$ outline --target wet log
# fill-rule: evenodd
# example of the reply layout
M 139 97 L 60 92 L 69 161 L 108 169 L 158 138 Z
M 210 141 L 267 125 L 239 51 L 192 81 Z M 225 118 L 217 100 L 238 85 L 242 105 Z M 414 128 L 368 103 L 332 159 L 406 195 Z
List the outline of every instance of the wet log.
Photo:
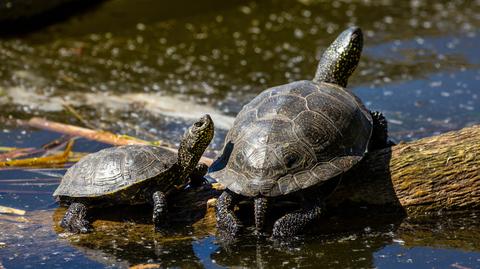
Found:
M 339 187 L 328 200 L 329 206 L 336 207 L 347 204 L 401 207 L 409 216 L 450 211 L 459 211 L 480 209 L 480 141 L 480 126 L 478 125 L 459 130 L 396 145 L 392 147 L 370 153 L 358 166 L 346 175 Z

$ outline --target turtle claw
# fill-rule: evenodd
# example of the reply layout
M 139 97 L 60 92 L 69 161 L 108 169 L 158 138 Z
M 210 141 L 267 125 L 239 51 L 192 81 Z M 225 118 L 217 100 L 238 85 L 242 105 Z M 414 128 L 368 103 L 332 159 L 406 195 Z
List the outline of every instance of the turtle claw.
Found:
M 166 229 L 167 227 L 168 226 L 164 224 L 166 223 L 161 223 L 163 224 L 154 224 L 154 229 L 153 227 L 154 232 L 160 235 L 160 236 L 164 236 L 167 235 Z
M 69 207 L 64 217 L 60 223 L 61 227 L 72 233 L 87 233 L 91 231 L 90 223 L 86 219 L 87 207 L 80 203 L 72 203 Z
M 385 117 L 381 112 L 377 111 L 371 111 L 370 113 L 372 117 L 373 123 L 373 127 L 371 141 L 369 146 L 369 150 L 375 150 L 385 148 L 392 145 L 392 143 L 388 138 L 388 123 Z
M 259 239 L 261 238 L 265 238 L 269 236 L 269 234 L 263 231 L 254 230 L 253 234 Z

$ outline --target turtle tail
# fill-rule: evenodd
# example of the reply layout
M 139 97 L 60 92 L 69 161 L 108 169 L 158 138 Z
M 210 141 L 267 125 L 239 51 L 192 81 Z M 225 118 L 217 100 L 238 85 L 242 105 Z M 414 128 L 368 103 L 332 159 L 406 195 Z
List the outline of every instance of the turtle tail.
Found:
M 318 65 L 316 73 L 313 81 L 317 83 L 326 82 L 336 84 L 346 88 L 348 81 L 348 79 L 355 69 L 359 61 L 363 45 L 363 35 L 361 29 L 358 27 L 350 27 L 341 33 L 337 38 L 327 49 L 322 56 Z

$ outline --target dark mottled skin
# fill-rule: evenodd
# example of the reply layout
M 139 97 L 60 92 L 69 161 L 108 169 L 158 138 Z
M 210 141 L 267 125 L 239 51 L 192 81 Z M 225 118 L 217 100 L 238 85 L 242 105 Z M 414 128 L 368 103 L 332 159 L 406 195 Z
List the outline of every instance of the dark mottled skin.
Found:
M 287 214 L 275 221 L 272 234 L 274 238 L 287 238 L 303 233 L 306 227 L 323 214 L 323 201 L 328 194 L 325 190 L 314 193 L 305 190 L 323 188 L 326 180 L 334 185 L 330 192 L 334 190 L 339 181 L 334 179 L 361 159 L 367 150 L 385 147 L 387 138 L 387 127 L 385 119 L 381 113 L 368 111 L 354 94 L 344 89 L 360 58 L 363 44 L 362 31 L 355 26 L 343 31 L 325 52 L 320 60 L 316 74 L 312 81 L 302 81 L 271 88 L 263 92 L 244 107 L 227 135 L 224 151 L 212 165 L 209 171 L 211 176 L 226 185 L 227 189 L 220 197 L 217 203 L 217 223 L 220 233 L 234 237 L 240 232 L 242 225 L 233 212 L 234 206 L 242 199 L 250 197 L 254 200 L 255 221 L 257 234 L 262 234 L 269 197 L 282 196 L 296 193 L 305 198 L 302 209 Z
M 314 202 L 305 204 L 303 209 L 293 212 L 286 214 L 275 222 L 272 233 L 273 237 L 278 238 L 289 238 L 297 235 L 302 233 L 306 227 L 314 221 L 319 219 L 323 210 L 324 206 L 322 202 L 319 200 Z
M 208 169 L 208 165 L 207 165 L 203 163 L 198 163 L 198 164 L 190 175 L 190 184 L 188 184 L 192 187 L 198 187 L 205 183 L 206 183 L 206 181 L 204 177 L 207 173 Z
M 80 203 L 72 203 L 69 207 L 65 215 L 60 224 L 60 226 L 74 233 L 86 233 L 91 230 L 89 221 L 87 219 L 87 208 L 84 204 Z
M 256 232 L 258 233 L 262 233 L 264 229 L 266 215 L 268 203 L 268 199 L 265 197 L 260 197 L 255 197 L 254 200 L 254 210 L 255 220 Z
M 220 231 L 224 233 L 225 236 L 229 237 L 233 237 L 239 233 L 242 229 L 242 225 L 238 219 L 235 215 L 233 211 L 234 206 L 238 201 L 239 196 L 232 192 L 227 189 L 220 196 L 217 201 L 216 212 L 216 222 L 218 227 Z
M 387 145 L 390 146 L 394 144 L 394 143 L 388 140 L 388 123 L 386 119 L 382 113 L 377 111 L 372 111 L 371 113 L 373 121 L 372 139 L 371 140 L 369 146 L 369 151 L 372 151 L 376 149 L 380 149 L 386 147 Z
M 315 82 L 326 82 L 339 85 L 343 87 L 347 87 L 348 79 L 355 69 L 360 59 L 361 53 L 363 46 L 363 35 L 361 29 L 357 27 L 351 27 L 341 33 L 333 43 L 329 46 L 320 59 L 315 76 L 313 80 Z
M 61 226 L 70 232 L 83 233 L 90 231 L 87 220 L 89 207 L 103 207 L 121 204 L 143 204 L 148 203 L 153 206 L 152 220 L 157 228 L 165 224 L 167 208 L 167 196 L 176 190 L 176 185 L 186 185 L 189 178 L 196 181 L 201 181 L 207 170 L 205 165 L 198 162 L 212 139 L 214 134 L 213 122 L 209 116 L 205 115 L 188 129 L 182 139 L 177 155 L 167 151 L 163 151 L 151 146 L 126 146 L 104 150 L 87 156 L 69 169 L 54 194 L 60 203 L 70 205 L 65 216 L 61 222 Z M 133 153 L 134 149 L 137 153 L 132 156 L 139 158 L 145 154 L 151 162 L 145 162 L 141 159 L 126 159 L 129 152 Z M 79 180 L 79 177 L 86 181 Z M 137 178 L 132 178 L 135 174 Z
M 167 215 L 167 199 L 166 194 L 160 191 L 156 191 L 152 196 L 153 204 L 153 222 L 155 226 L 156 227 L 160 227 L 160 226 L 165 224 Z

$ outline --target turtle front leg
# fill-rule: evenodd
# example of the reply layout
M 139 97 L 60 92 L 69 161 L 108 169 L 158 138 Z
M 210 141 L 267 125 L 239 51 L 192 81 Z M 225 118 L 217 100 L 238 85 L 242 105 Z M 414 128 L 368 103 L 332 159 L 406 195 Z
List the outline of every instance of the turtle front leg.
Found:
M 254 199 L 254 205 L 255 221 L 256 231 L 257 235 L 261 235 L 263 231 L 266 217 L 267 207 L 268 203 L 267 198 L 263 197 L 257 197 L 255 198 Z
M 60 223 L 60 226 L 70 232 L 75 233 L 86 233 L 91 230 L 89 222 L 86 218 L 87 214 L 87 208 L 85 204 L 79 203 L 72 203 L 69 207 L 63 218 Z
M 193 187 L 198 187 L 205 183 L 206 181 L 204 177 L 206 174 L 208 170 L 208 166 L 206 164 L 202 163 L 198 163 L 190 175 L 190 186 Z
M 226 235 L 233 238 L 240 232 L 242 225 L 238 219 L 235 215 L 233 211 L 236 201 L 237 195 L 232 192 L 226 189 L 220 196 L 217 201 L 216 210 L 216 216 L 217 228 Z
M 274 238 L 287 238 L 301 234 L 302 234 L 307 226 L 316 220 L 319 219 L 323 211 L 323 204 L 320 200 L 316 200 L 305 209 L 290 213 L 286 214 L 275 222 L 273 229 L 272 236 Z
M 152 196 L 153 210 L 153 214 L 152 219 L 156 229 L 161 227 L 165 225 L 167 217 L 167 201 L 165 193 L 164 193 L 160 191 L 155 191 Z
M 388 124 L 386 119 L 382 113 L 377 111 L 371 111 L 370 113 L 372 117 L 373 123 L 373 127 L 371 139 L 369 146 L 369 150 L 376 150 L 380 149 L 385 148 L 392 145 L 393 143 L 389 141 L 388 140 Z

